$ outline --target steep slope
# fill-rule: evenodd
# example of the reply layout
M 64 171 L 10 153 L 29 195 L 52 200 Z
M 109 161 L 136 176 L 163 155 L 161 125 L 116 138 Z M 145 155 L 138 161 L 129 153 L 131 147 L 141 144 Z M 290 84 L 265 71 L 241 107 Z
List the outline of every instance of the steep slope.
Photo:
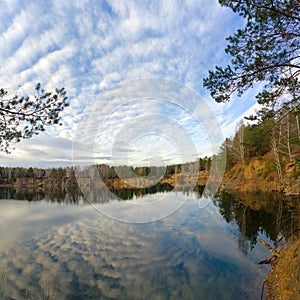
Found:
M 223 179 L 222 188 L 225 190 L 237 190 L 245 192 L 256 191 L 281 191 L 289 195 L 300 195 L 300 167 L 297 160 L 298 156 L 294 155 L 290 162 L 283 163 L 282 170 L 282 175 L 283 179 L 279 180 L 277 169 L 273 159 L 272 158 L 270 153 L 269 153 L 263 157 L 257 158 L 259 157 L 251 158 L 247 164 L 238 163 L 231 167 L 231 169 L 226 172 Z

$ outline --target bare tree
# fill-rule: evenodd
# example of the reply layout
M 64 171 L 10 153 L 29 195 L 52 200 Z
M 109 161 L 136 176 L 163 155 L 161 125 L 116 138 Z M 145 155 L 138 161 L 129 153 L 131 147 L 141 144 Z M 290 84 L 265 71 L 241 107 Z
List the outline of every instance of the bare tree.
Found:
M 237 125 L 235 134 L 231 142 L 230 149 L 231 154 L 235 161 L 236 161 L 240 162 L 244 164 L 245 162 L 245 155 L 244 142 L 244 138 L 245 126 L 243 120 L 241 120 Z

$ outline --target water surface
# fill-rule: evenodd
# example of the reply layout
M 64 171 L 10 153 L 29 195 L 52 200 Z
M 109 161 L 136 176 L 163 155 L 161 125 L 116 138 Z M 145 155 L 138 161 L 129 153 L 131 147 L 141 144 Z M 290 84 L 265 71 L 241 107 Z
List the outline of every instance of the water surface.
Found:
M 269 211 L 265 208 L 256 209 L 236 201 L 233 197 L 227 194 L 212 200 L 203 208 L 199 208 L 198 202 L 199 194 L 190 192 L 188 199 L 179 209 L 168 217 L 146 224 L 131 224 L 119 222 L 100 214 L 79 195 L 33 195 L 34 201 L 23 200 L 27 197 L 10 191 L 9 197 L 4 193 L 0 202 L 0 255 L 6 283 L 1 288 L 4 293 L 4 299 L 39 299 L 50 294 L 50 298 L 61 299 L 259 299 L 263 282 L 269 271 L 269 266 L 258 265 L 259 261 L 269 257 L 270 253 L 257 242 L 259 235 L 271 244 L 280 234 L 287 234 L 284 223 L 276 228 L 276 205 Z M 126 208 L 126 202 L 107 199 L 104 203 L 95 203 L 121 212 Z M 138 193 L 145 201 L 151 201 L 164 192 L 160 189 L 159 193 Z M 186 192 L 176 192 L 168 191 L 168 195 L 176 201 L 180 201 L 186 196 Z M 124 199 L 136 198 L 136 191 L 123 191 Z M 282 217 L 289 213 L 283 208 Z

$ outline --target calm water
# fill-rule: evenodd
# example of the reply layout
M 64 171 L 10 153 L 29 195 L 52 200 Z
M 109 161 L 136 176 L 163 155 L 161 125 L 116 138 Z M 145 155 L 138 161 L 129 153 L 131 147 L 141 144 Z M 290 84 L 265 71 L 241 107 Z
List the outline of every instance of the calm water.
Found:
M 260 299 L 261 287 L 270 267 L 258 265 L 259 261 L 269 257 L 270 253 L 257 242 L 258 235 L 270 243 L 281 235 L 288 235 L 291 225 L 291 212 L 280 200 L 267 196 L 249 196 L 244 205 L 226 193 L 211 201 L 203 208 L 199 208 L 197 192 L 189 193 L 186 202 L 170 216 L 148 224 L 131 224 L 115 221 L 101 214 L 92 206 L 85 202 L 80 195 L 15 193 L 15 191 L 4 191 L 0 203 L 0 268 L 5 276 L 1 289 L 4 299 L 41 299 L 49 294 L 51 299 Z M 128 201 L 117 201 L 107 198 L 94 206 L 118 211 L 122 214 L 128 209 L 129 202 L 137 198 L 147 202 L 167 194 L 174 201 L 180 201 L 187 196 L 187 192 L 167 192 L 168 188 L 161 189 L 155 194 L 155 190 L 131 191 L 120 191 L 121 196 Z

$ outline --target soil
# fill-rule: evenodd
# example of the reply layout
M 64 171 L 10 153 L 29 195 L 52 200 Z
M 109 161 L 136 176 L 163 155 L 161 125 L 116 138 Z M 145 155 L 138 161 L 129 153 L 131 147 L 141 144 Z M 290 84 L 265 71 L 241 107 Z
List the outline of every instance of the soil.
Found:
M 293 300 L 300 299 L 300 239 L 299 239 L 290 246 L 280 255 L 280 256 L 277 262 L 273 267 L 271 272 L 265 281 L 266 295 L 266 300 Z

